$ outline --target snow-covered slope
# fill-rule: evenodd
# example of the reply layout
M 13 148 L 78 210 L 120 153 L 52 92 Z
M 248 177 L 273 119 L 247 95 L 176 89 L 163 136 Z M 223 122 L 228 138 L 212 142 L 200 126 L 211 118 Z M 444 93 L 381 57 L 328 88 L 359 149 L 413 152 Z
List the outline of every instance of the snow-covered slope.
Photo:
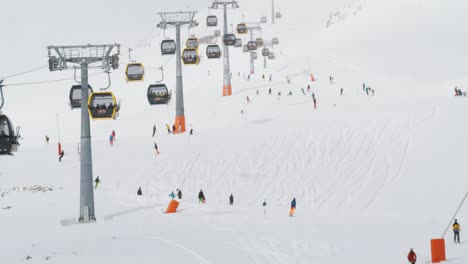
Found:
M 161 77 L 157 67 L 164 65 L 165 83 L 175 92 L 175 58 L 159 56 L 159 43 L 165 35 L 153 26 L 155 6 L 135 8 L 122 25 L 142 29 L 137 32 L 112 27 L 110 39 L 92 38 L 88 41 L 119 42 L 123 44 L 121 60 L 126 63 L 125 47 L 133 47 L 132 57 L 142 61 L 148 69 L 145 83 L 128 84 L 124 80 L 124 67 L 112 73 L 112 89 L 122 101 L 122 111 L 117 121 L 92 122 L 94 175 L 101 177 L 102 185 L 95 192 L 98 223 L 86 225 L 73 224 L 78 215 L 79 193 L 79 111 L 70 111 L 67 106 L 68 90 L 73 81 L 27 86 L 9 86 L 4 89 L 7 101 L 3 111 L 24 130 L 22 146 L 16 156 L 0 157 L 0 225 L 4 239 L 0 244 L 0 259 L 6 263 L 22 263 L 31 255 L 30 263 L 147 263 L 172 261 L 180 263 L 404 263 L 409 248 L 414 247 L 422 263 L 430 260 L 429 239 L 440 237 L 466 190 L 465 171 L 468 127 L 465 123 L 466 97 L 453 97 L 453 86 L 464 87 L 467 77 L 461 60 L 466 56 L 466 37 L 461 34 L 468 26 L 461 18 L 468 6 L 461 1 L 360 1 L 361 11 L 328 28 L 326 24 L 331 12 L 346 9 L 350 1 L 335 0 L 324 3 L 306 1 L 291 5 L 286 1 L 275 1 L 284 18 L 273 25 L 267 23 L 261 36 L 267 39 L 277 36 L 281 44 L 274 49 L 278 57 L 264 69 L 261 58 L 256 63 L 256 72 L 248 82 L 242 77 L 249 72 L 248 56 L 237 49 L 230 49 L 233 78 L 233 97 L 222 97 L 222 60 L 202 60 L 199 67 L 183 67 L 186 118 L 196 135 L 166 135 L 164 125 L 173 123 L 175 99 L 167 106 L 149 107 L 145 96 L 147 86 Z M 241 9 L 230 11 L 233 25 L 242 20 L 255 21 L 270 14 L 267 1 L 240 2 Z M 26 64 L 41 65 L 46 60 L 45 44 L 69 44 L 86 37 L 50 37 L 38 29 L 27 45 L 43 51 L 42 57 Z M 43 70 L 6 80 L 6 84 L 73 77 L 73 71 L 54 73 Z M 447 254 L 451 263 L 465 263 L 468 259 L 466 244 L 452 245 L 449 233 L 447 240 Z M 169 199 L 168 194 L 179 187 L 184 195 L 177 215 L 163 215 Z M 198 3 L 200 28 L 182 32 L 203 36 L 213 33 L 203 25 L 209 3 Z M 56 158 L 57 116 L 59 121 L 60 135 L 66 154 L 60 164 Z M 294 196 L 299 201 L 296 217 L 288 218 L 289 203 Z M 106 86 L 106 76 L 98 73 L 90 81 L 94 87 Z M 202 205 L 195 203 L 199 189 L 204 190 L 208 202 Z M 112 149 L 106 140 L 113 129 L 117 132 L 117 141 Z M 19 72 L 24 67 L 2 65 L 2 72 Z M 375 96 L 368 95 L 361 89 L 363 81 L 375 90 Z M 465 206 L 457 217 L 463 226 L 468 213 Z M 155 156 L 152 148 L 155 140 L 162 154 Z M 226 205 L 231 192 L 235 198 L 235 206 Z M 43 143 L 45 133 L 53 139 L 50 145 Z M 144 197 L 135 196 L 139 185 L 143 188 Z M 158 127 L 157 136 L 151 137 L 153 123 Z M 317 98 L 317 109 L 313 109 L 312 92 Z M 268 203 L 266 213 L 261 205 L 264 200 Z M 175 32 L 170 30 L 164 34 L 171 38 Z M 328 80 L 330 74 L 336 79 L 332 85 Z M 272 74 L 272 82 L 261 79 Z M 9 43 L 13 49 L 20 49 L 20 45 Z M 317 82 L 309 82 L 311 72 Z M 308 85 L 311 92 L 301 93 Z

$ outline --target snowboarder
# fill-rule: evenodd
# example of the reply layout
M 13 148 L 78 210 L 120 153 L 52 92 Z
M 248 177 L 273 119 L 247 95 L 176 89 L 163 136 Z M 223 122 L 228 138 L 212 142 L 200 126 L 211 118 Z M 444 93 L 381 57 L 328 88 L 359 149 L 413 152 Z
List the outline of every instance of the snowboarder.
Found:
M 314 105 L 314 109 L 318 108 L 317 107 L 316 99 L 314 96 L 313 101 Z
M 177 189 L 177 196 L 180 201 L 182 198 L 182 193 L 180 189 Z
M 115 130 L 112 130 L 112 136 L 114 142 L 116 139 L 116 134 Z
M 411 248 L 409 253 L 407 257 L 408 261 L 412 264 L 415 264 L 417 259 L 416 253 L 414 252 L 412 248 Z
M 113 142 L 114 138 L 113 139 L 112 133 L 109 137 L 109 141 L 111 148 L 113 146 Z
M 172 199 L 176 198 L 175 197 L 175 195 L 173 191 L 172 191 L 170 195 L 168 196 Z
M 334 78 L 331 76 L 329 76 L 330 84 L 333 84 Z
M 455 219 L 453 226 L 452 224 L 454 235 L 454 242 L 456 243 L 460 243 L 460 226 L 458 222 L 457 223 L 457 219 Z
M 315 95 L 316 94 L 312 93 L 312 99 L 315 99 Z
M 154 147 L 156 154 L 157 155 L 161 153 L 158 151 L 158 146 L 156 142 L 154 142 Z
M 153 127 L 153 132 L 152 137 L 154 137 L 157 129 L 155 124 Z
M 173 124 L 172 128 L 172 132 L 175 136 L 176 132 L 176 126 L 177 125 Z
M 191 125 L 190 126 L 190 130 L 189 135 L 193 135 L 193 129 Z
M 101 183 L 101 182 L 99 178 L 99 177 L 98 175 L 94 181 L 95 183 L 95 188 L 93 189 L 97 189 L 99 184 Z
M 341 88 L 340 93 L 341 96 L 343 93 L 343 88 Z
M 250 78 L 250 74 L 249 73 L 247 79 L 249 82 Z
M 265 80 L 265 74 L 262 74 L 262 79 Z
M 293 216 L 296 208 L 296 200 L 294 197 L 293 200 L 291 202 L 291 206 L 289 214 L 290 218 L 291 217 Z
M 201 189 L 198 195 L 199 203 L 205 203 L 206 201 L 206 199 L 202 190 Z
M 273 89 L 269 88 L 269 95 L 272 95 L 272 90 Z
M 310 92 L 310 85 L 308 85 L 307 88 L 307 92 Z
M 59 156 L 59 161 L 60 163 L 64 155 L 64 150 L 62 149 Z
M 229 198 L 229 204 L 232 205 L 233 205 L 234 201 L 234 198 L 232 193 Z
M 142 191 L 140 186 L 137 192 L 137 195 L 140 196 L 142 196 Z
M 49 144 L 49 138 L 46 134 L 45 136 L 45 139 L 47 144 Z
M 246 96 L 246 99 L 247 103 L 250 103 L 250 100 L 248 96 Z
M 171 134 L 172 133 L 169 125 L 167 124 L 166 123 L 166 128 L 168 132 L 168 134 Z
M 363 91 L 365 91 L 366 86 L 364 82 L 363 85 Z

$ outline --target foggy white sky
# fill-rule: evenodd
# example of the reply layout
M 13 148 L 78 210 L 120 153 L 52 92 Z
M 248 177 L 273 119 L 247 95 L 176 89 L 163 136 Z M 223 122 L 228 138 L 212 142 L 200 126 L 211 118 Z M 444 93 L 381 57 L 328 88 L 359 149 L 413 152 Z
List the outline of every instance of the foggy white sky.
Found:
M 113 0 L 97 0 L 66 1 L 54 0 L 32 1 L 17 0 L 2 3 L 2 14 L 0 18 L 1 46 L 0 53 L 0 77 L 47 64 L 47 45 L 61 45 L 94 43 L 92 44 L 115 43 L 127 44 L 132 40 L 137 41 L 150 32 L 159 21 L 155 13 L 163 11 L 198 10 L 210 5 L 211 0 L 174 0 L 170 1 L 152 0 L 135 0 L 131 1 Z

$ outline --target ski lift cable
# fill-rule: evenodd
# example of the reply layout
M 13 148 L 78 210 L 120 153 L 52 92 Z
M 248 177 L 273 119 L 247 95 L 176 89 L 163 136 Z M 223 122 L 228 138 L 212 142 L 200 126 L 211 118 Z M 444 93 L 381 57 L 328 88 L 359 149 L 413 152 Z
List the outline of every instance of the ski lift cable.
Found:
M 28 73 L 29 73 L 40 70 L 46 68 L 48 68 L 48 65 L 44 66 L 38 67 L 22 72 L 20 72 L 15 74 L 7 75 L 9 76 L 0 77 L 0 80 L 8 79 L 14 77 L 27 74 Z
M 20 83 L 16 83 L 6 84 L 3 86 L 20 86 L 31 85 L 42 84 L 60 82 L 73 80 L 76 78 L 65 78 L 61 79 L 50 80 L 42 81 L 30 82 Z M 91 74 L 88 76 L 93 76 L 105 73 L 103 72 L 99 72 L 97 73 Z

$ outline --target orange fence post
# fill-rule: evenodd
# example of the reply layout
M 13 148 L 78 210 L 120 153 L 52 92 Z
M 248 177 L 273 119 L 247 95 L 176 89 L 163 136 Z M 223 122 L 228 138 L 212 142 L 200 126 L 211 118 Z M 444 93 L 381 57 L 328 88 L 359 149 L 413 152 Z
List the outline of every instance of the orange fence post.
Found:
M 445 248 L 445 240 L 443 239 L 432 239 L 431 242 L 431 247 L 432 263 L 439 263 L 442 261 L 446 261 Z
M 179 202 L 174 199 L 172 199 L 169 204 L 167 209 L 165 213 L 176 213 L 176 211 L 179 205 Z

